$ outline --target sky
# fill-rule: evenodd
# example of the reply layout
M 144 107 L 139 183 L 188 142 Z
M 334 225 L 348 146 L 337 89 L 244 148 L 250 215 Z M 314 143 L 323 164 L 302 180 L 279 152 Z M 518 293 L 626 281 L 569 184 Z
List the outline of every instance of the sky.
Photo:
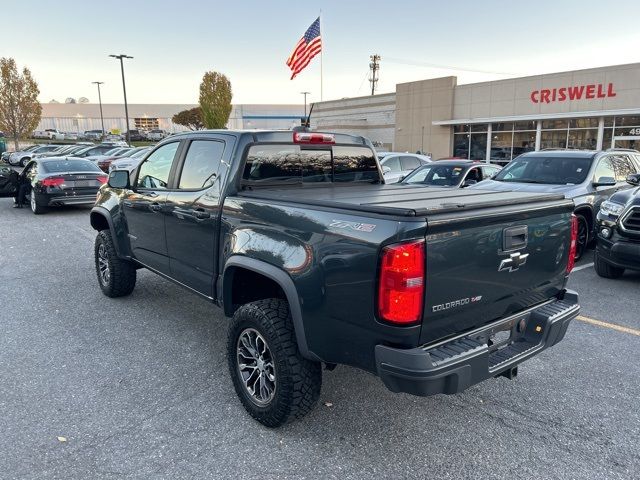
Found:
M 3 38 L 0 44 L 0 57 L 13 57 L 20 68 L 27 65 L 39 84 L 41 102 L 86 96 L 94 104 L 98 95 L 93 81 L 103 81 L 102 96 L 103 103 L 121 103 L 123 99 L 119 62 L 107 55 L 125 53 L 135 58 L 125 62 L 128 103 L 197 103 L 199 84 L 205 71 L 214 70 L 226 74 L 232 83 L 234 103 L 302 103 L 302 91 L 310 91 L 309 102 L 321 100 L 320 57 L 316 57 L 308 68 L 292 81 L 285 61 L 298 40 L 322 10 L 323 64 L 323 100 L 369 95 L 368 68 L 370 55 L 376 53 L 382 57 L 377 93 L 394 92 L 397 83 L 451 75 L 458 76 L 458 84 L 635 62 L 640 61 L 640 1 L 503 1 L 389 0 L 300 2 L 282 1 L 123 1 L 95 2 L 72 0 L 1 0 Z

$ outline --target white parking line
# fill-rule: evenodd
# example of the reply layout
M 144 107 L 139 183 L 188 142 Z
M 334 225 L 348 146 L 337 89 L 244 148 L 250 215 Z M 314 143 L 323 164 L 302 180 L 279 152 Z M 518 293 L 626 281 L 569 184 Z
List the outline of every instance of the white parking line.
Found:
M 594 262 L 590 263 L 576 267 L 572 270 L 574 272 L 586 269 L 594 266 Z

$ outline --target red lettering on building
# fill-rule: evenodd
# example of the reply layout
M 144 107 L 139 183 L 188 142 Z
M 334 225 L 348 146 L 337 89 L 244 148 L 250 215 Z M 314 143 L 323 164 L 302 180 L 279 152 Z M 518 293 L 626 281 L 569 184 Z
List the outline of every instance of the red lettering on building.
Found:
M 541 103 L 545 103 L 564 102 L 568 100 L 572 101 L 576 100 L 615 97 L 617 94 L 614 89 L 613 82 L 606 84 L 593 84 L 579 85 L 549 89 L 533 90 L 530 94 L 531 101 L 536 104 Z

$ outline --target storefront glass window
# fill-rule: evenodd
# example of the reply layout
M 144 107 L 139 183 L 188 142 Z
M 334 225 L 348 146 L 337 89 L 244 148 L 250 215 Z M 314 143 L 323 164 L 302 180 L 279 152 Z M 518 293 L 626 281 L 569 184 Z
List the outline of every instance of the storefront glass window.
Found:
M 495 132 L 501 132 L 506 131 L 511 132 L 513 129 L 513 123 L 509 122 L 505 122 L 503 123 L 493 123 L 492 126 L 492 131 Z
M 461 134 L 457 133 L 459 134 L 454 134 L 454 138 L 453 155 L 454 157 L 463 158 L 469 158 L 469 134 Z
M 470 154 L 469 158 L 472 160 L 484 160 L 486 157 L 487 137 L 486 133 L 480 133 L 476 134 L 472 134 L 470 144 Z
M 490 160 L 499 163 L 505 163 L 511 161 L 511 155 L 513 136 L 512 132 L 501 132 L 492 133 Z
M 605 149 L 611 148 L 611 144 L 613 136 L 613 128 L 605 128 L 604 131 L 603 138 L 602 149 L 607 150 Z
M 514 130 L 518 131 L 519 130 L 536 130 L 537 122 L 535 121 L 522 121 L 520 122 L 515 122 L 514 125 Z
M 618 117 L 615 117 L 615 127 L 621 127 L 636 126 L 634 127 L 640 126 L 640 116 L 622 116 Z
M 555 149 L 559 148 L 563 149 L 567 147 L 567 130 L 565 129 L 563 130 L 543 130 L 541 133 L 541 143 L 540 145 L 541 149 Z
M 598 118 L 579 118 L 577 119 L 571 119 L 569 122 L 569 128 L 598 128 Z
M 533 132 L 514 132 L 513 137 L 513 144 L 512 159 L 523 153 L 535 150 L 536 132 L 532 131 Z
M 567 147 L 577 149 L 591 149 L 595 151 L 597 144 L 598 129 L 572 129 L 569 131 L 569 135 Z
M 543 121 L 542 122 L 542 128 L 543 130 L 550 129 L 566 129 L 568 125 L 568 121 L 566 120 L 545 120 Z
M 454 125 L 454 133 L 468 133 L 469 131 L 469 125 Z
M 475 124 L 471 125 L 471 132 L 487 132 L 488 128 L 488 124 Z
M 604 117 L 604 126 L 607 127 L 613 127 L 614 119 L 614 117 L 610 116 L 608 117 Z

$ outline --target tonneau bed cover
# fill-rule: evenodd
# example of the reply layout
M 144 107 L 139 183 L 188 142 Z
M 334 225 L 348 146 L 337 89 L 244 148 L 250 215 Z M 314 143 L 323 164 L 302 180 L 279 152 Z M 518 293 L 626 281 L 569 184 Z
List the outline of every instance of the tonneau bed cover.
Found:
M 382 185 L 372 184 L 355 185 L 351 184 L 311 185 L 284 187 L 263 187 L 239 192 L 238 196 L 307 205 L 347 209 L 365 212 L 411 217 L 505 206 L 515 206 L 543 202 L 563 200 L 564 196 L 560 194 L 534 194 L 526 192 L 498 192 L 494 191 L 424 187 L 415 187 L 393 184 Z

